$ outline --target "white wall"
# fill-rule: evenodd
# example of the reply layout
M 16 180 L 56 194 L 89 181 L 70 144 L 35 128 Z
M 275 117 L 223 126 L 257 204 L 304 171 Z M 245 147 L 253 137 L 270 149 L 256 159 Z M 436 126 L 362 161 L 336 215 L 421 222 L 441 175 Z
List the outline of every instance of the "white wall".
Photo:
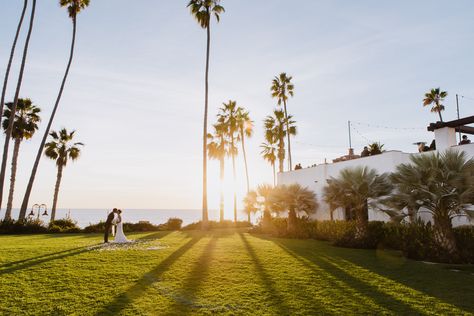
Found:
M 297 183 L 310 189 L 316 193 L 320 207 L 313 218 L 320 220 L 330 220 L 330 211 L 328 206 L 322 199 L 323 193 L 323 189 L 330 177 L 338 177 L 341 170 L 350 167 L 366 166 L 375 169 L 380 173 L 391 172 L 395 171 L 396 166 L 402 163 L 409 163 L 411 154 L 398 151 L 388 151 L 379 155 L 366 157 L 345 161 L 335 163 L 318 165 L 314 167 L 291 171 L 278 174 L 278 184 L 290 184 Z M 379 211 L 369 210 L 369 220 L 374 221 L 372 220 L 389 221 L 389 216 Z M 454 146 L 451 148 L 465 151 L 468 157 L 474 157 L 474 144 L 468 144 L 470 145 Z M 459 218 L 452 222 L 455 226 L 469 223 L 468 218 Z M 334 219 L 344 219 L 342 210 L 336 210 L 334 214 Z M 429 154 L 434 152 L 428 152 L 426 153 L 415 153 L 414 155 Z

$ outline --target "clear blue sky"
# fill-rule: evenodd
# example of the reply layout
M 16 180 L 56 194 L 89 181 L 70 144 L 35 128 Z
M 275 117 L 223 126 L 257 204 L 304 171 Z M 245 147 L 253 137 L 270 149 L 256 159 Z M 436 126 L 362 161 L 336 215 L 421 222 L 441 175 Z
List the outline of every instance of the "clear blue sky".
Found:
M 272 76 L 284 71 L 294 76 L 295 97 L 289 101 L 289 110 L 298 122 L 298 135 L 293 142 L 294 162 L 308 165 L 337 157 L 347 151 L 347 120 L 393 127 L 398 126 L 419 128 L 414 130 L 379 129 L 357 124 L 353 135 L 354 146 L 357 152 L 370 140 L 383 142 L 386 149 L 415 151 L 414 141 L 431 141 L 432 135 L 423 129 L 437 117 L 421 106 L 423 95 L 428 89 L 439 86 L 449 92 L 444 116 L 453 120 L 456 115 L 454 94 L 467 96 L 461 100 L 461 115 L 472 115 L 474 106 L 474 3 L 470 1 L 317 1 L 313 0 L 283 1 L 224 0 L 225 13 L 219 25 L 213 24 L 210 83 L 210 124 L 222 102 L 232 99 L 249 109 L 256 124 L 256 134 L 248 143 L 249 162 L 252 185 L 271 181 L 271 169 L 259 156 L 259 144 L 263 141 L 262 120 L 276 106 L 269 93 Z M 191 17 L 184 1 L 176 0 L 99 0 L 91 0 L 90 7 L 78 16 L 76 56 L 54 126 L 77 129 L 77 139 L 86 143 L 81 159 L 65 169 L 59 204 L 63 208 L 92 208 L 119 205 L 124 208 L 199 208 L 201 187 L 201 127 L 202 123 L 205 34 Z M 53 105 L 67 59 L 71 33 L 71 22 L 56 1 L 38 1 L 37 14 L 21 96 L 30 98 L 43 109 L 44 125 Z M 22 1 L 2 1 L 0 5 L 0 74 L 2 78 Z M 56 173 L 54 163 L 43 158 L 30 202 L 51 203 Z M 39 134 L 32 140 L 24 143 L 21 148 L 15 206 L 19 206 L 40 138 Z M 211 162 L 209 168 L 210 207 L 218 208 L 218 163 Z M 14 70 L 7 99 L 12 99 L 17 74 Z M 246 187 L 241 176 L 238 181 L 240 200 Z M 14 63 L 17 70 L 25 31 Z M 243 176 L 243 164 L 239 159 L 238 173 Z

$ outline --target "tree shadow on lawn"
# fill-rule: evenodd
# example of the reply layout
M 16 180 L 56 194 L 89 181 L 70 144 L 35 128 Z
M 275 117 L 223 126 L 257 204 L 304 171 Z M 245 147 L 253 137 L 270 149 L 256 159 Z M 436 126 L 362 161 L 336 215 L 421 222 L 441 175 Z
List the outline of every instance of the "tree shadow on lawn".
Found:
M 273 242 L 295 257 L 323 268 L 352 287 L 377 301 L 384 303 L 386 307 L 398 313 L 403 309 L 408 313 L 421 313 L 428 308 L 434 309 L 448 313 L 465 313 L 467 309 L 472 313 L 472 287 L 464 276 L 452 272 L 444 271 L 439 268 L 403 258 L 393 258 L 392 262 L 387 257 L 387 252 L 380 258 L 374 250 L 349 249 L 335 247 L 321 242 L 290 239 L 269 238 L 256 236 Z M 468 288 L 464 291 L 460 290 L 458 285 L 464 283 Z M 315 248 L 309 248 L 308 242 L 318 243 Z M 440 274 L 450 273 L 449 276 L 444 275 L 442 279 L 447 281 L 440 282 Z M 450 285 L 455 289 L 454 293 L 448 289 Z
M 174 263 L 195 245 L 204 235 L 196 234 L 182 246 L 173 252 L 154 268 L 145 274 L 131 287 L 124 292 L 115 297 L 115 299 L 100 310 L 96 315 L 114 315 L 118 314 L 129 305 L 131 304 L 138 298 L 151 286 L 156 282 L 159 281 L 160 276 Z
M 275 308 L 274 312 L 281 315 L 291 315 L 294 311 L 285 301 L 285 296 L 276 288 L 275 282 L 272 278 L 269 273 L 266 272 L 264 265 L 257 255 L 256 251 L 251 245 L 243 233 L 239 233 L 241 239 L 257 271 L 258 277 L 265 287 L 267 292 L 270 295 L 266 298 L 270 299 L 269 306 Z M 319 313 L 330 314 L 332 313 L 326 308 L 322 302 L 316 302 L 313 298 L 312 303 L 312 307 L 318 310 Z
M 46 254 L 21 260 L 9 262 L 4 264 L 0 265 L 0 275 L 2 272 L 1 268 L 5 268 L 19 264 L 21 264 L 32 261 L 37 260 L 48 257 L 50 257 L 74 251 L 79 251 L 77 250 L 88 248 L 84 246 L 83 246 L 81 247 L 72 248 L 61 251 Z
M 207 306 L 196 302 L 196 295 L 204 280 L 209 274 L 209 267 L 212 260 L 213 253 L 219 236 L 214 234 L 195 263 L 186 280 L 185 281 L 181 291 L 177 294 L 172 296 L 174 303 L 169 309 L 170 313 L 176 313 L 176 311 L 182 309 L 183 305 L 190 308 L 185 311 L 181 311 L 179 315 L 183 315 L 192 313 L 192 309 L 207 308 L 215 309 L 215 306 Z
M 74 256 L 91 251 L 92 249 L 89 247 L 100 245 L 99 243 L 95 245 L 90 245 L 82 247 L 74 248 L 59 252 L 50 254 L 28 259 L 23 260 L 8 264 L 4 266 L 0 267 L 0 275 L 14 272 L 20 270 L 25 269 L 44 263 L 72 256 Z M 7 267 L 4 270 L 3 267 Z

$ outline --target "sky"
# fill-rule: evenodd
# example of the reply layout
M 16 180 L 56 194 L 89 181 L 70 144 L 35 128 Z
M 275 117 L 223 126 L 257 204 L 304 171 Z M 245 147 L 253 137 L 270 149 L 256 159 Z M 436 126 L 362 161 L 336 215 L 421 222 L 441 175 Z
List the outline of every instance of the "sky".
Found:
M 474 4 L 471 0 L 445 1 L 378 1 L 296 0 L 291 2 L 280 0 L 223 0 L 225 11 L 219 24 L 212 22 L 210 78 L 209 123 L 212 124 L 222 103 L 231 100 L 248 109 L 255 124 L 255 135 L 247 141 L 251 186 L 272 182 L 272 167 L 261 158 L 259 146 L 263 140 L 262 120 L 277 106 L 269 91 L 272 78 L 283 71 L 293 76 L 295 95 L 288 103 L 288 110 L 297 122 L 298 134 L 292 141 L 293 162 L 306 166 L 330 160 L 347 153 L 349 147 L 347 121 L 352 121 L 352 144 L 357 153 L 370 141 L 380 141 L 386 150 L 416 151 L 415 141 L 432 141 L 433 136 L 425 127 L 438 117 L 422 106 L 423 94 L 432 88 L 439 87 L 448 92 L 444 116 L 447 120 L 456 118 L 455 94 L 459 94 L 461 116 L 472 115 L 474 106 L 474 18 Z M 91 0 L 90 6 L 78 16 L 75 58 L 53 127 L 75 129 L 77 140 L 86 143 L 81 158 L 64 169 L 58 208 L 109 208 L 116 205 L 125 208 L 199 209 L 201 204 L 202 119 L 204 101 L 205 31 L 198 26 L 186 7 L 187 1 L 175 0 Z M 19 207 L 44 128 L 53 106 L 67 61 L 73 24 L 57 1 L 38 1 L 34 28 L 20 96 L 31 98 L 42 110 L 43 121 L 37 135 L 21 145 L 14 205 Z M 22 1 L 1 1 L 0 6 L 0 75 L 3 79 Z M 51 204 L 56 176 L 55 162 L 42 158 L 30 202 Z M 219 163 L 212 160 L 209 164 L 209 207 L 219 208 Z M 8 87 L 7 102 L 13 98 L 26 30 L 24 26 Z M 226 161 L 226 214 L 230 219 L 232 190 L 231 163 Z M 238 204 L 246 192 L 243 162 L 240 156 L 237 161 Z M 5 195 L 10 184 L 6 181 Z

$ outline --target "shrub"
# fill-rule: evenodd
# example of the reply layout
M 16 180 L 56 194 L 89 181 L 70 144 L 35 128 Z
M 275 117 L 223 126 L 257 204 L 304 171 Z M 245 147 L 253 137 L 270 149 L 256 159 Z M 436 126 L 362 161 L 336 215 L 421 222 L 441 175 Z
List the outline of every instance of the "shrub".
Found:
M 183 220 L 179 218 L 169 218 L 166 224 L 166 230 L 174 231 L 179 230 L 180 230 L 183 222 Z
M 474 263 L 474 226 L 462 226 L 454 228 L 454 233 L 460 257 L 463 263 Z
M 208 229 L 212 230 L 213 229 L 234 228 L 245 228 L 253 226 L 247 221 L 239 221 L 235 223 L 234 222 L 229 220 L 226 220 L 222 222 L 216 221 L 209 221 L 208 224 Z M 182 230 L 200 230 L 202 226 L 201 221 L 197 221 L 199 222 L 192 223 L 182 227 Z
M 53 233 L 77 233 L 81 232 L 81 229 L 77 226 L 77 222 L 69 218 L 65 218 L 67 219 L 60 219 L 49 223 L 48 228 L 48 232 Z
M 88 233 L 103 233 L 105 230 L 105 222 L 103 221 L 98 222 L 100 223 L 94 224 L 90 224 L 83 229 L 83 232 Z
M 44 226 L 42 221 L 37 219 L 28 218 L 24 221 L 6 220 L 0 221 L 0 234 L 29 234 L 46 233 L 48 229 Z
M 163 225 L 153 225 L 152 223 L 148 222 L 140 222 L 138 223 L 123 223 L 123 226 L 124 232 L 146 232 L 162 230 L 161 227 Z

